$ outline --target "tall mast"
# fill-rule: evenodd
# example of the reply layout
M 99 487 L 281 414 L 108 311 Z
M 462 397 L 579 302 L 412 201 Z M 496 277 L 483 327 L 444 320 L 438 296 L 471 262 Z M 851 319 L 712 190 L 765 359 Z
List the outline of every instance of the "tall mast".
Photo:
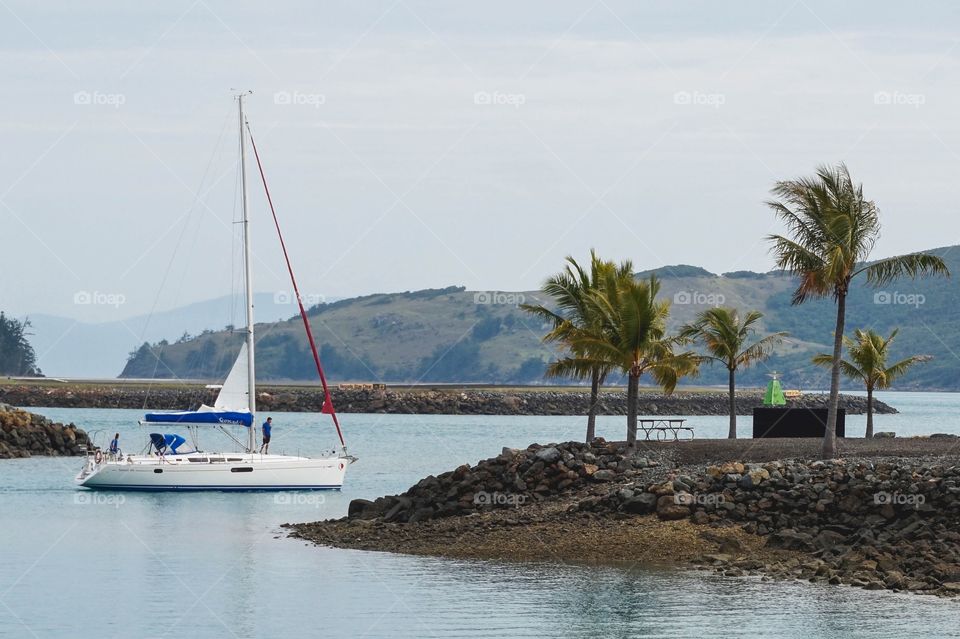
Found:
M 255 415 L 256 409 L 255 366 L 254 343 L 254 305 L 251 260 L 251 237 L 248 210 L 248 194 L 246 168 L 246 123 L 244 113 L 244 98 L 251 92 L 245 91 L 238 94 L 240 159 L 241 179 L 242 222 L 243 226 L 245 284 L 246 302 L 246 333 L 248 380 L 248 405 L 251 415 Z M 248 440 L 248 446 L 250 453 L 255 450 L 255 430 L 256 426 L 255 422 L 250 425 Z

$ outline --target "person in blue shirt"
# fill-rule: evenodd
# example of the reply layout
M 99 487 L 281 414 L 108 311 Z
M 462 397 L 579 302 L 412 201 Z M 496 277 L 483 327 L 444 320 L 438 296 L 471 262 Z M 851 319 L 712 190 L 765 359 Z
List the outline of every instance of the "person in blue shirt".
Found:
M 266 421 L 262 425 L 262 444 L 259 452 L 268 454 L 269 450 L 269 444 L 271 439 L 272 421 L 272 417 L 268 417 Z
M 111 441 L 109 447 L 109 453 L 113 456 L 118 455 L 119 451 L 119 433 L 116 433 L 114 438 Z

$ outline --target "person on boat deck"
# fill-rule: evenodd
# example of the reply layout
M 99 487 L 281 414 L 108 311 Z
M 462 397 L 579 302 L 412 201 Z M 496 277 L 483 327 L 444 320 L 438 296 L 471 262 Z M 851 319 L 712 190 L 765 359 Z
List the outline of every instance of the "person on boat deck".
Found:
M 116 433 L 114 438 L 110 441 L 109 450 L 110 454 L 115 455 L 119 454 L 119 433 Z
M 262 444 L 259 452 L 268 454 L 272 428 L 272 417 L 268 417 L 266 421 L 262 425 Z

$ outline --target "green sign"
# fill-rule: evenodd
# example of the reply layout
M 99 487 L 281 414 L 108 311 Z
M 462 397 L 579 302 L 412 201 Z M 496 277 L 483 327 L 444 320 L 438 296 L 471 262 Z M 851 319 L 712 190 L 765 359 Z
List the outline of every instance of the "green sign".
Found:
M 782 406 L 786 404 L 786 400 L 776 373 L 773 373 L 773 377 L 768 384 L 764 397 L 763 404 L 767 406 Z

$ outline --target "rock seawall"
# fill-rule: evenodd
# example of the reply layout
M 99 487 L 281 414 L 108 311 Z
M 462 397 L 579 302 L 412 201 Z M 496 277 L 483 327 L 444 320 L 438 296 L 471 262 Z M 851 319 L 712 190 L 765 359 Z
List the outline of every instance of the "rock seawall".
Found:
M 0 459 L 30 457 L 35 455 L 56 456 L 68 456 L 83 455 L 89 443 L 89 439 L 86 432 L 72 424 L 65 425 L 53 422 L 47 418 L 4 404 L 0 402 Z
M 739 452 L 755 460 L 702 464 L 712 442 L 654 445 L 632 453 L 619 444 L 602 442 L 534 445 L 524 450 L 504 450 L 500 456 L 423 479 L 402 494 L 351 502 L 346 519 L 290 526 L 293 535 L 322 545 L 461 557 L 575 560 L 584 558 L 648 561 L 649 546 L 633 546 L 651 535 L 666 535 L 667 556 L 688 565 L 736 576 L 747 574 L 953 597 L 960 594 L 960 456 L 954 440 L 928 439 L 844 442 L 844 460 L 768 459 L 783 451 L 779 442 L 767 439 L 756 447 L 743 441 Z M 813 451 L 815 440 L 782 443 Z
M 876 589 L 904 590 L 952 596 L 960 594 L 960 467 L 955 460 L 918 461 L 889 458 L 877 460 L 779 461 L 760 464 L 727 463 L 708 467 L 702 476 L 678 475 L 661 483 L 631 484 L 595 501 L 580 502 L 578 508 L 611 512 L 655 512 L 660 519 L 691 519 L 693 523 L 717 527 L 740 526 L 746 532 L 765 537 L 767 548 L 801 551 L 807 558 L 763 564 L 734 552 L 700 557 L 699 563 L 730 575 L 752 573 Z
M 383 391 L 333 389 L 333 401 L 339 412 L 348 413 L 507 415 L 572 415 L 587 414 L 590 393 L 575 390 L 556 391 L 531 389 L 517 390 L 460 389 L 390 389 Z M 46 386 L 24 384 L 0 387 L 0 401 L 23 407 L 38 406 L 151 409 L 156 410 L 188 410 L 202 403 L 213 404 L 217 391 L 195 386 L 149 388 L 122 385 L 89 387 L 76 385 Z M 726 393 L 680 391 L 670 396 L 657 393 L 641 393 L 639 411 L 643 415 L 726 415 L 728 410 Z M 262 387 L 257 402 L 261 411 L 320 411 L 323 395 L 314 388 L 268 387 Z M 601 395 L 600 415 L 626 415 L 626 393 L 621 391 L 607 391 Z M 737 408 L 740 415 L 751 415 L 754 407 L 762 405 L 762 394 L 748 391 L 737 395 Z M 866 399 L 859 396 L 841 395 L 841 405 L 850 415 L 866 412 Z M 790 402 L 791 406 L 818 408 L 827 407 L 826 394 L 809 394 Z M 875 400 L 875 413 L 896 413 L 893 407 Z

